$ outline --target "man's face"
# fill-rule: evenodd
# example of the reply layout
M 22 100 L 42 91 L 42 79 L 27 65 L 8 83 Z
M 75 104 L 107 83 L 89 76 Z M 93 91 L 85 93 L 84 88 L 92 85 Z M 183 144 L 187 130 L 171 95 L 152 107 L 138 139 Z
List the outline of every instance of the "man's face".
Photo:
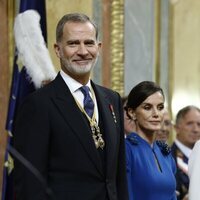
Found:
M 165 141 L 166 142 L 169 138 L 169 136 L 172 131 L 172 126 L 173 128 L 172 124 L 171 119 L 169 115 L 168 111 L 165 111 L 164 115 L 161 129 L 158 131 L 157 131 L 156 135 L 156 139 L 159 140 Z
M 177 135 L 177 139 L 185 145 L 189 147 L 189 148 L 193 148 L 194 143 L 200 138 L 200 113 L 196 109 L 192 109 L 183 117 L 175 127 Z
M 72 77 L 76 79 L 77 77 L 84 76 L 89 77 L 90 73 L 96 62 L 99 52 L 100 46 L 101 48 L 101 43 L 98 43 L 96 37 L 96 32 L 94 26 L 90 23 L 89 22 L 85 23 L 77 23 L 69 22 L 64 25 L 63 32 L 63 36 L 61 41 L 54 45 L 57 56 L 60 58 L 61 66 L 62 70 L 66 73 Z

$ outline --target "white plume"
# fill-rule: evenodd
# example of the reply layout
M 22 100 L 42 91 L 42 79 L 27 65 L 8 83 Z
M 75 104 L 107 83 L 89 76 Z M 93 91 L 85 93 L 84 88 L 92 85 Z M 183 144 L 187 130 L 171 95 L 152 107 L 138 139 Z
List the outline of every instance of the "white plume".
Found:
M 27 70 L 27 72 L 31 78 L 36 88 L 37 88 L 41 87 L 42 83 L 42 81 L 55 79 L 56 73 L 56 72 L 51 60 L 48 49 L 47 49 L 42 33 L 39 21 L 40 21 L 40 15 L 34 10 L 28 10 L 24 12 L 19 14 L 18 14 L 15 20 L 14 28 L 14 32 L 16 45 L 18 52 L 18 59 L 20 59 Z

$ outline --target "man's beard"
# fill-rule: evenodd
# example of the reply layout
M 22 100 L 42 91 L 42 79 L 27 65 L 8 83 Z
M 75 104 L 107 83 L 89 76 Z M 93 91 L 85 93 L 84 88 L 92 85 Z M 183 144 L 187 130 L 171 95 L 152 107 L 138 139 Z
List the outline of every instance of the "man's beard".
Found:
M 79 65 L 71 63 L 65 58 L 61 58 L 61 65 L 68 71 L 72 74 L 77 75 L 83 75 L 89 73 L 94 67 L 97 61 L 97 56 L 95 60 L 96 61 L 86 64 L 88 65 Z

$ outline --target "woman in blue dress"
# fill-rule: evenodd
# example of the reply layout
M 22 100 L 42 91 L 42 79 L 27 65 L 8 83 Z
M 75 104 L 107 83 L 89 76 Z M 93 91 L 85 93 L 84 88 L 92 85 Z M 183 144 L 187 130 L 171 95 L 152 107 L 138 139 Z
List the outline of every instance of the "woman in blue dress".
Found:
M 153 82 L 149 81 L 143 81 L 134 87 L 131 91 L 128 97 L 128 101 L 125 109 L 129 118 L 135 121 L 136 129 L 136 133 L 131 133 L 126 139 L 127 170 L 127 174 L 129 194 L 129 200 L 176 200 L 176 182 L 175 178 L 176 166 L 174 161 L 171 155 L 170 150 L 166 143 L 159 141 L 155 141 L 155 133 L 161 128 L 164 111 L 164 94 L 161 88 Z

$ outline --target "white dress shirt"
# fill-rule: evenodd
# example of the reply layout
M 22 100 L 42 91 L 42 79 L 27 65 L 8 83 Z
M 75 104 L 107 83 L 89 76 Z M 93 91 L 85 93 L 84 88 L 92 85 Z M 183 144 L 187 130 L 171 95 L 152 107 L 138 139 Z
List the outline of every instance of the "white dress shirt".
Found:
M 195 145 L 189 158 L 188 171 L 189 176 L 190 180 L 189 189 L 189 200 L 200 200 L 200 140 L 198 141 L 197 141 Z
M 176 138 L 175 143 L 177 146 L 185 156 L 189 159 L 189 157 L 192 151 L 192 149 L 190 149 L 190 148 L 186 146 L 178 140 Z M 188 163 L 184 162 L 183 159 L 184 158 L 179 157 L 175 158 L 177 159 L 177 164 L 180 169 L 183 169 L 181 170 L 185 172 L 184 173 L 188 174 Z
M 178 140 L 176 138 L 175 143 L 184 155 L 185 155 L 188 159 L 192 151 L 192 149 L 190 149 L 190 148 L 186 146 Z
M 70 91 L 74 97 L 82 107 L 83 109 L 84 105 L 83 107 L 83 102 L 84 96 L 80 89 L 83 85 L 71 77 L 62 70 L 60 70 L 60 74 L 63 79 L 67 85 Z M 94 106 L 95 112 L 94 111 L 96 122 L 97 120 L 97 124 L 99 121 L 99 117 L 97 103 L 95 95 L 96 94 L 92 95 L 91 90 L 91 84 L 90 79 L 86 85 L 87 86 L 90 88 L 90 95 L 94 102 Z

